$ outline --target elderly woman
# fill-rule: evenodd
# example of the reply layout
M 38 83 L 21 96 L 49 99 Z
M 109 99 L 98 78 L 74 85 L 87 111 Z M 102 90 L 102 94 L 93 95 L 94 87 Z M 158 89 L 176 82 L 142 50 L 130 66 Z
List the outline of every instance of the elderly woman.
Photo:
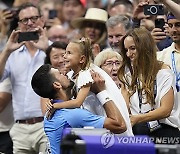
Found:
M 106 48 L 108 49 L 105 49 L 96 56 L 94 60 L 94 64 L 95 64 L 104 70 L 113 80 L 120 89 L 120 84 L 119 80 L 117 76 L 117 73 L 122 61 L 122 58 L 120 54 L 116 52 L 111 48 Z

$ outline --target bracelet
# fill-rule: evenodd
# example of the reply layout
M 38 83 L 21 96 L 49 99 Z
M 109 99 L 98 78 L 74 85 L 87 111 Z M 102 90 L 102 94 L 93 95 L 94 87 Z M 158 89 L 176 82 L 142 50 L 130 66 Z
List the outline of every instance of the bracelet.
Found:
M 109 97 L 109 96 L 106 90 L 104 90 L 100 92 L 96 95 L 100 102 L 101 102 L 102 106 L 109 101 L 113 100 Z

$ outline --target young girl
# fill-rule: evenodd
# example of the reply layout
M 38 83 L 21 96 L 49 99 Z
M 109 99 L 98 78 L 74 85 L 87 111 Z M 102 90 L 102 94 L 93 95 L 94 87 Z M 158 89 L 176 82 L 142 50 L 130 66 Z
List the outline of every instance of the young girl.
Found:
M 121 43 L 121 49 L 123 60 L 122 65 L 118 72 L 119 79 L 123 82 L 126 86 L 129 92 L 129 105 L 131 113 L 131 122 L 133 127 L 133 131 L 136 136 L 138 134 L 143 135 L 145 134 L 154 137 L 180 137 L 180 134 L 178 128 L 180 125 L 180 119 L 178 118 L 180 113 L 180 105 L 178 102 L 176 95 L 175 83 L 174 79 L 175 79 L 174 75 L 172 71 L 168 66 L 157 60 L 156 55 L 157 49 L 154 41 L 149 31 L 144 28 L 137 28 L 127 33 L 123 38 Z
M 101 103 L 97 100 L 101 98 L 101 102 L 106 102 L 109 100 L 113 100 L 115 104 L 118 108 L 122 115 L 125 121 L 127 129 L 123 134 L 124 135 L 133 135 L 129 117 L 129 115 L 126 104 L 116 85 L 109 75 L 101 69 L 92 63 L 92 57 L 91 44 L 90 40 L 86 38 L 82 38 L 81 40 L 73 41 L 69 43 L 66 49 L 66 53 L 64 57 L 65 59 L 66 67 L 73 70 L 73 75 L 72 73 L 71 79 L 75 82 L 77 90 L 77 96 L 75 99 L 56 104 L 53 104 L 53 107 L 57 109 L 64 108 L 71 108 L 82 107 L 96 114 L 101 115 L 105 115 L 105 113 Z M 104 78 L 106 86 L 106 91 L 103 91 L 104 95 L 104 97 L 99 98 L 99 95 L 96 96 L 95 94 L 90 91 L 93 80 L 91 76 L 91 71 L 93 71 L 97 72 Z M 107 91 L 111 98 L 107 97 L 106 98 L 106 93 Z

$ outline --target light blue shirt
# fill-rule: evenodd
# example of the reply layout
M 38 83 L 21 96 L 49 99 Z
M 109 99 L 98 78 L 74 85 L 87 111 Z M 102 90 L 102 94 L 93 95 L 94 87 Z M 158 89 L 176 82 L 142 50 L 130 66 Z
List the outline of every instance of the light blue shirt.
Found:
M 37 51 L 33 57 L 30 55 L 26 47 L 25 46 L 21 46 L 20 48 L 13 52 L 11 54 L 8 59 L 6 63 L 5 70 L 3 76 L 1 80 L 3 80 L 9 76 L 12 84 L 12 97 L 14 116 L 15 120 L 22 119 L 27 119 L 29 118 L 42 116 L 42 114 L 40 104 L 40 98 L 33 90 L 31 86 L 31 81 L 32 77 L 35 72 L 40 66 L 44 64 L 44 60 L 46 55 L 44 51 L 38 50 Z
M 44 121 L 44 129 L 47 136 L 49 140 L 52 154 L 60 154 L 60 147 L 63 130 L 63 129 L 68 127 L 77 128 L 82 128 L 86 126 L 92 126 L 95 128 L 103 128 L 104 123 L 105 121 L 105 117 L 100 116 L 92 114 L 92 113 L 86 110 L 78 108 L 74 108 L 76 109 L 62 109 L 56 110 L 54 114 L 51 119 L 48 120 L 45 116 Z

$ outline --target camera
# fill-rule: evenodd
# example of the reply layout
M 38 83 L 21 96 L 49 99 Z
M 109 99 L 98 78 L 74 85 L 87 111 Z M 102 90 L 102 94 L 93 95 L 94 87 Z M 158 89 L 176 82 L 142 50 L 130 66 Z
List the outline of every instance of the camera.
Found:
M 163 5 L 145 5 L 144 8 L 144 14 L 147 15 L 164 15 L 164 9 Z

